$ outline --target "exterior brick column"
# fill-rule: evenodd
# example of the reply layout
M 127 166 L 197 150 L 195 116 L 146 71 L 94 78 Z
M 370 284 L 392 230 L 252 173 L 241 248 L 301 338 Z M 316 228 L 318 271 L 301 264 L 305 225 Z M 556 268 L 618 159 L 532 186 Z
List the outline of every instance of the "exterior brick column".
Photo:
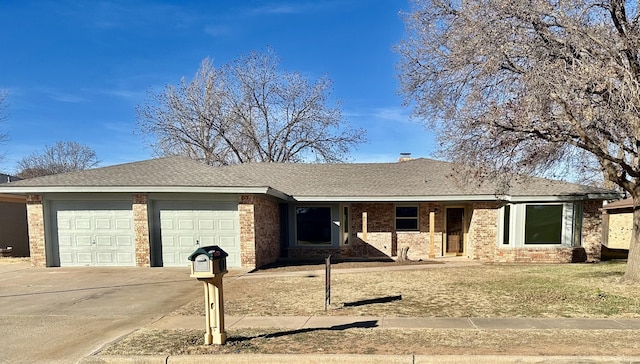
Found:
M 240 240 L 241 248 L 241 266 L 249 268 L 256 268 L 269 263 L 276 261 L 280 255 L 280 236 L 279 203 L 260 196 L 242 195 L 239 199 Z
M 147 194 L 134 194 L 133 199 L 133 205 L 132 205 L 134 225 L 135 244 L 136 266 L 143 267 L 150 267 L 150 250 L 148 204 Z
M 243 195 L 239 197 L 238 211 L 239 210 L 240 237 L 241 257 L 241 266 L 248 268 L 256 268 L 256 244 L 255 240 L 256 236 L 255 231 L 255 208 L 252 196 Z
M 44 213 L 42 195 L 28 195 L 26 203 L 27 207 L 28 233 L 30 253 L 31 265 L 34 267 L 46 267 L 47 264 L 46 259 L 45 234 L 44 223 Z

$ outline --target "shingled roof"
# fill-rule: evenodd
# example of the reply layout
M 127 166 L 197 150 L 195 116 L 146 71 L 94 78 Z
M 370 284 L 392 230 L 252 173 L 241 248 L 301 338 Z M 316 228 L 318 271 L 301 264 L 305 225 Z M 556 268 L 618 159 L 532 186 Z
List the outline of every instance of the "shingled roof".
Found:
M 211 167 L 184 157 L 167 157 L 70 173 L 41 177 L 0 185 L 0 192 L 9 193 L 82 192 L 202 192 L 269 193 L 279 197 L 310 201 L 405 200 L 494 200 L 499 187 L 490 181 L 478 182 L 463 182 L 459 179 L 452 163 L 423 158 L 397 163 L 331 164 L 253 163 L 221 167 Z M 582 196 L 587 199 L 592 194 L 614 199 L 615 193 L 608 190 L 564 182 L 538 178 L 526 178 L 516 181 L 509 190 L 507 198 L 524 198 L 550 196 Z

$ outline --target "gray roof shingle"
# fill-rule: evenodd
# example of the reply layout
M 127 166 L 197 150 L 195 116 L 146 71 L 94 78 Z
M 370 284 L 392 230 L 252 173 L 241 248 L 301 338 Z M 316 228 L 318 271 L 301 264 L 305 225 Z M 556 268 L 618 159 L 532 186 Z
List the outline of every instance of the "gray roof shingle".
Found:
M 268 187 L 297 198 L 362 198 L 371 197 L 392 199 L 403 197 L 430 196 L 492 196 L 498 191 L 496 184 L 491 181 L 465 183 L 455 178 L 457 174 L 452 163 L 423 158 L 396 163 L 336 164 L 308 164 L 254 163 L 221 167 L 212 167 L 184 157 L 168 157 L 77 172 L 42 177 L 10 183 L 0 187 L 0 192 L 10 193 L 13 188 L 25 188 L 33 189 L 55 187 L 71 188 L 76 187 L 185 187 L 185 193 L 189 187 L 232 187 L 239 188 Z M 614 195 L 612 191 L 560 181 L 529 177 L 518 181 L 509 188 L 508 194 L 512 196 L 558 196 L 600 194 Z

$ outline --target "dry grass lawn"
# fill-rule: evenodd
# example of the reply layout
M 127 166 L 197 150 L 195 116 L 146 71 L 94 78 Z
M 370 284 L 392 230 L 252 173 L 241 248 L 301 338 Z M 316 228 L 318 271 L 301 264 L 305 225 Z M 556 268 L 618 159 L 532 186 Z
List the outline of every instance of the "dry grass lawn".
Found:
M 625 269 L 625 263 L 614 263 L 558 265 L 487 265 L 460 267 L 435 267 L 404 271 L 381 271 L 339 274 L 335 269 L 332 278 L 332 306 L 324 312 L 324 273 L 320 271 L 296 276 L 260 275 L 253 274 L 225 279 L 225 314 L 230 315 L 270 316 L 292 315 L 414 316 L 423 317 L 621 317 L 640 317 L 640 287 L 618 282 Z M 103 350 L 100 355 L 119 355 L 248 353 L 453 354 L 570 355 L 640 355 L 640 330 L 563 330 L 385 329 L 352 328 L 341 330 L 315 329 L 288 330 L 275 329 L 227 329 L 228 342 L 220 347 L 203 345 L 203 330 L 158 330 L 142 329 Z M 174 315 L 203 315 L 203 301 L 197 300 L 176 311 Z M 289 268 L 275 268 L 266 272 L 281 273 L 293 270 Z
M 225 280 L 225 313 L 229 315 L 270 316 L 324 315 L 422 317 L 566 317 L 571 318 L 640 317 L 640 287 L 618 283 L 627 264 L 617 263 L 542 265 L 486 265 L 459 267 L 430 266 L 426 269 L 403 271 L 387 271 L 337 274 L 338 270 L 333 269 L 331 292 L 331 308 L 324 311 L 324 273 L 320 271 L 304 276 L 245 276 Z M 176 311 L 175 315 L 204 315 L 202 300 L 198 299 Z M 365 304 L 376 301 L 389 302 Z

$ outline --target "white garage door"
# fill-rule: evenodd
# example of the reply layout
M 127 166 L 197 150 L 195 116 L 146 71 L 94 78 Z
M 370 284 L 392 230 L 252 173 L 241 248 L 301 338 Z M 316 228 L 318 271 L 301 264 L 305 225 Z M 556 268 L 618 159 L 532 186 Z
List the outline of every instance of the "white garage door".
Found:
M 106 202 L 102 201 L 96 202 L 53 202 L 53 209 L 56 225 L 57 245 L 61 266 L 135 266 L 135 254 L 133 220 L 132 207 L 131 202 L 120 201 Z
M 163 201 L 156 203 L 156 221 L 159 220 L 163 266 L 185 266 L 189 264 L 188 257 L 199 247 L 217 245 L 230 255 L 227 258 L 227 267 L 240 267 L 239 219 L 237 202 L 175 202 Z

